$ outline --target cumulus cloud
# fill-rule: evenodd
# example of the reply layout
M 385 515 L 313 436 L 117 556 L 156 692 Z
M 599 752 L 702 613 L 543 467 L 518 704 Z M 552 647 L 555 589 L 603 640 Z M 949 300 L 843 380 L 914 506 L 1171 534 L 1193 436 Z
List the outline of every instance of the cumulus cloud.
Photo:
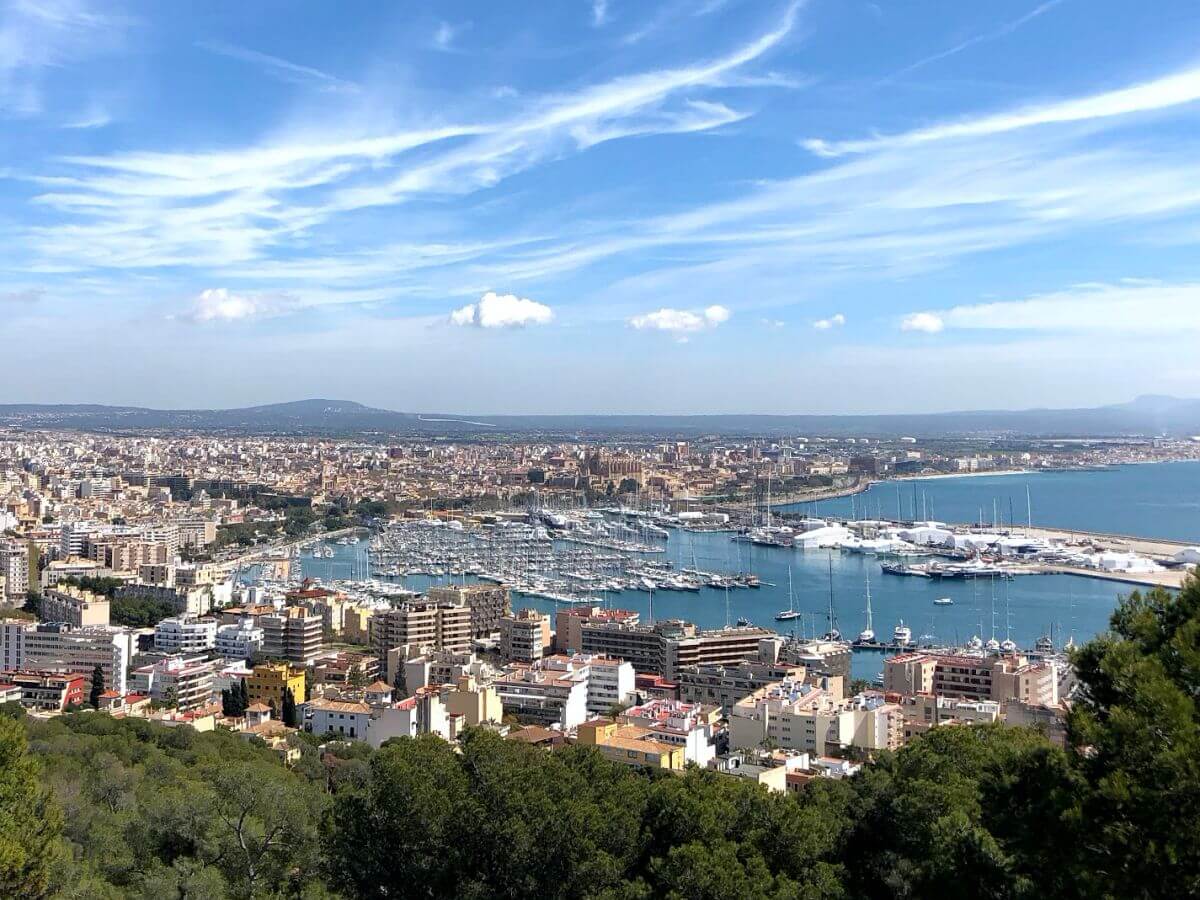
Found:
M 203 291 L 193 300 L 191 312 L 187 317 L 198 323 L 243 321 L 283 314 L 295 307 L 295 303 L 281 295 L 245 295 L 232 293 L 226 288 L 211 288 Z
M 843 326 L 846 321 L 845 317 L 841 312 L 829 317 L 817 320 L 813 322 L 813 327 L 818 330 L 829 330 L 833 328 Z
M 941 332 L 944 328 L 944 322 L 940 315 L 930 312 L 920 312 L 906 315 L 901 323 L 901 331 L 912 331 L 933 334 Z
M 451 312 L 449 319 L 452 324 L 459 326 L 472 326 L 490 329 L 524 327 L 530 325 L 542 325 L 551 322 L 554 317 L 553 311 L 549 306 L 510 294 L 499 294 L 489 291 L 476 303 L 466 305 Z
M 725 306 L 713 305 L 699 311 L 685 310 L 664 307 L 656 311 L 635 316 L 629 320 L 629 324 L 637 330 L 658 330 L 677 333 L 694 332 L 716 327 L 729 319 L 732 313 Z

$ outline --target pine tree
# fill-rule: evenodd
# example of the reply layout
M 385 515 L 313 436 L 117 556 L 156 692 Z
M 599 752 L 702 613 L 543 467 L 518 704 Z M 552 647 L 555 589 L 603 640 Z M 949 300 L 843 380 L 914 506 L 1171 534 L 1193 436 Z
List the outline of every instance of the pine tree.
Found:
M 90 704 L 93 709 L 99 709 L 101 697 L 104 691 L 104 671 L 98 663 L 93 669 L 89 700 Z
M 48 896 L 50 874 L 60 847 L 59 837 L 62 829 L 62 814 L 38 780 L 39 764 L 28 755 L 23 723 L 0 715 L 0 897 L 40 898 Z
M 290 688 L 285 688 L 282 704 L 282 719 L 285 725 L 294 728 L 298 728 L 298 721 L 297 708 L 293 693 Z

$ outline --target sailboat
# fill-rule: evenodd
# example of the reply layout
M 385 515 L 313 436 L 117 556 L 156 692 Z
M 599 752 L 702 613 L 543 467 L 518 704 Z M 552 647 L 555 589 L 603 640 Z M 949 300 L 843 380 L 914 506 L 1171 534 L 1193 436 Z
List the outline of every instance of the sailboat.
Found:
M 792 569 L 790 565 L 788 569 L 789 599 L 789 609 L 778 612 L 775 616 L 775 621 L 790 621 L 799 618 L 803 614 L 795 609 L 792 582 Z
M 866 644 L 874 642 L 875 638 L 875 633 L 873 629 L 871 598 L 870 590 L 869 569 L 866 578 L 866 624 L 864 630 L 859 633 L 858 642 Z
M 828 617 L 829 631 L 825 634 L 824 639 L 830 641 L 841 641 L 841 634 L 837 626 L 836 614 L 834 608 L 834 592 L 832 566 L 832 553 L 828 556 L 829 572 L 829 604 Z

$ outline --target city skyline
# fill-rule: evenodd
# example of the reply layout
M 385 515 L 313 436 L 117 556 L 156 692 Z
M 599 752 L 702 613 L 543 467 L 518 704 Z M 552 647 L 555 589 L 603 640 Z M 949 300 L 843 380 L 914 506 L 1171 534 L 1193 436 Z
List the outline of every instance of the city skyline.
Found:
M 310 396 L 342 397 L 385 409 L 474 413 L 855 413 L 1099 406 L 1147 393 L 1200 396 L 1190 350 L 1200 328 L 1200 279 L 1191 260 L 1200 195 L 1192 166 L 1200 75 L 1194 51 L 1200 20 L 1184 3 L 1142 8 L 1064 0 L 953 8 L 927 2 L 902 11 L 879 3 L 563 3 L 528 17 L 521 8 L 459 2 L 419 13 L 219 4 L 167 17 L 149 5 L 0 3 L 0 113 L 9 140 L 0 146 L 0 303 L 7 341 L 0 402 L 90 402 L 163 407 L 229 408 Z

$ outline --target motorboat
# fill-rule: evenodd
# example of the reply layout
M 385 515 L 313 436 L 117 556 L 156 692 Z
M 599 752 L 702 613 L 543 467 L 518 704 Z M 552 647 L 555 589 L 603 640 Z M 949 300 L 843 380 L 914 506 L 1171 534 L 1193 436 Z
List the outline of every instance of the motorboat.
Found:
M 954 600 L 949 597 L 942 597 L 936 599 L 933 601 L 934 605 L 943 606 L 954 605 Z
M 906 625 L 902 619 L 893 630 L 893 643 L 899 646 L 906 646 L 912 643 L 912 632 L 910 627 Z

